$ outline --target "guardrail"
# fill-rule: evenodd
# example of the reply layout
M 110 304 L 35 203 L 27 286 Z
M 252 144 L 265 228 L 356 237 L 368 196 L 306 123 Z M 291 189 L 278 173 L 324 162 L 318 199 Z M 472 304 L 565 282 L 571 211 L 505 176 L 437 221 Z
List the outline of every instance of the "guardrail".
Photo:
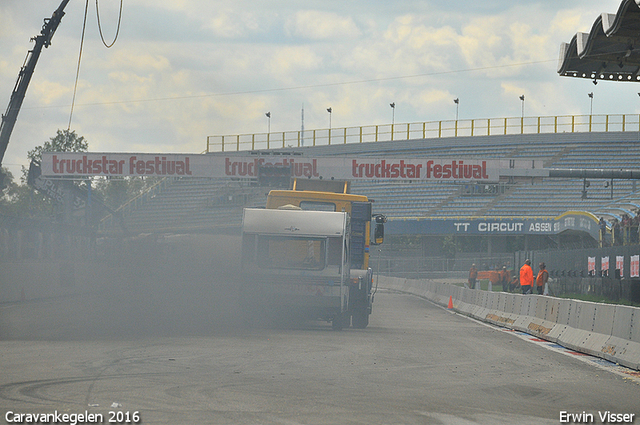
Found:
M 206 152 L 217 152 L 329 145 L 386 141 L 452 137 L 555 133 L 640 131 L 640 114 L 608 114 L 606 115 L 574 115 L 453 120 L 390 124 L 306 130 L 265 133 L 227 135 L 207 136 Z
M 640 371 L 640 308 L 621 305 L 606 304 L 536 295 L 525 295 L 474 290 L 428 280 L 416 280 L 388 277 L 380 277 L 380 287 L 415 294 L 458 312 L 492 324 L 528 333 L 574 350 L 609 360 Z

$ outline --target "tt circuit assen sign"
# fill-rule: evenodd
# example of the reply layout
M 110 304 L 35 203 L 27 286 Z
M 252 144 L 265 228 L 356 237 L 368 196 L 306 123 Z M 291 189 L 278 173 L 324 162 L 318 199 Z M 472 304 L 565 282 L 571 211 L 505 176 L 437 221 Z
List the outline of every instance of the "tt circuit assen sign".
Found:
M 461 235 L 554 235 L 569 231 L 578 231 L 590 234 L 594 239 L 598 239 L 599 226 L 597 218 L 590 213 L 571 211 L 554 218 L 525 218 L 521 219 L 503 218 L 449 219 L 402 219 L 390 220 L 386 226 L 385 231 L 389 234 L 414 234 L 435 235 L 452 234 Z
M 292 177 L 315 178 L 347 180 L 369 180 L 373 179 L 398 180 L 475 181 L 495 182 L 499 180 L 499 161 L 491 160 L 446 159 L 438 158 L 402 158 L 390 157 L 374 158 L 360 157 L 356 158 L 334 157 L 270 157 L 226 156 L 199 154 L 149 154 L 117 153 L 50 153 L 43 153 L 42 175 L 48 177 L 75 177 L 98 176 L 124 177 L 139 176 L 161 176 L 227 178 L 258 178 L 261 167 L 290 167 Z

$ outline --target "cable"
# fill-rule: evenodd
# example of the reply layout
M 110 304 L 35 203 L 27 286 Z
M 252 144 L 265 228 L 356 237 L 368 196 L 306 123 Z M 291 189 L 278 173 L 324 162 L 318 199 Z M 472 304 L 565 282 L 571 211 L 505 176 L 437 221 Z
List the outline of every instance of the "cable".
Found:
M 99 9 L 98 4 L 98 0 L 96 0 L 96 10 L 98 26 L 99 31 L 101 39 L 106 48 L 111 48 L 115 43 L 118 37 L 120 29 L 122 14 L 123 4 L 123 0 L 120 1 L 120 5 L 118 21 L 116 33 L 113 42 L 109 44 L 105 41 L 102 30 L 101 25 Z
M 557 59 L 544 60 L 502 65 L 456 70 L 410 75 L 378 78 L 362 80 L 356 80 L 333 83 L 323 83 L 308 85 L 266 89 L 261 89 L 231 92 L 211 93 L 196 95 L 179 96 L 118 101 L 89 103 L 81 104 L 81 106 L 92 106 L 135 103 L 176 100 L 193 99 L 199 98 L 229 96 L 276 92 L 291 91 L 314 88 L 330 87 L 369 83 L 433 76 L 471 72 L 537 64 L 553 62 Z M 42 109 L 59 107 L 62 105 L 53 105 L 49 106 L 24 108 L 22 109 Z
M 72 101 L 70 114 L 68 126 L 68 130 L 70 131 L 70 129 L 74 108 L 77 91 L 77 87 L 79 78 L 80 67 L 84 41 L 86 26 L 88 10 L 88 6 L 89 0 L 86 0 L 82 33 L 81 40 L 79 55 L 78 59 L 76 75 L 75 79 L 73 96 Z
M 558 61 L 556 59 L 543 60 L 517 63 L 511 64 L 462 69 L 427 73 L 392 77 L 387 77 L 331 83 L 325 83 L 277 88 L 217 93 L 210 93 L 198 95 L 180 96 L 117 101 L 107 102 L 99 102 L 82 104 L 82 106 L 92 106 L 149 102 L 175 100 L 241 95 L 276 92 L 291 91 L 314 88 L 332 87 L 366 83 L 390 81 L 433 76 L 482 71 L 546 63 Z M 52 106 L 36 107 L 27 107 L 22 109 L 37 109 L 61 107 L 53 105 Z M 609 52 L 614 54 L 619 52 Z
M 89 0 L 86 0 L 84 15 L 83 26 L 78 60 L 72 101 L 68 126 L 68 130 L 70 130 L 77 92 L 77 87 L 78 85 L 80 68 L 87 21 L 88 9 Z M 115 43 L 119 34 L 121 23 L 123 4 L 123 0 L 120 1 L 120 7 L 116 34 L 112 43 L 108 44 L 105 40 L 102 31 L 99 11 L 98 0 L 96 0 L 96 10 L 98 26 L 101 39 L 103 43 L 107 48 L 111 48 Z

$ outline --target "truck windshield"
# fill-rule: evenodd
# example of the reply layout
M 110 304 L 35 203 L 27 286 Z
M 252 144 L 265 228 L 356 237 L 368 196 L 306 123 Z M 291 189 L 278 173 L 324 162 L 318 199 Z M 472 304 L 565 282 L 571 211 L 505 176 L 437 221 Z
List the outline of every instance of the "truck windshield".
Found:
M 336 204 L 332 202 L 308 201 L 300 201 L 300 207 L 302 210 L 325 211 L 333 212 L 336 211 Z
M 298 238 L 278 236 L 260 236 L 258 239 L 256 258 L 258 265 L 265 268 L 302 269 L 317 270 L 321 270 L 325 267 L 326 261 L 326 238 Z

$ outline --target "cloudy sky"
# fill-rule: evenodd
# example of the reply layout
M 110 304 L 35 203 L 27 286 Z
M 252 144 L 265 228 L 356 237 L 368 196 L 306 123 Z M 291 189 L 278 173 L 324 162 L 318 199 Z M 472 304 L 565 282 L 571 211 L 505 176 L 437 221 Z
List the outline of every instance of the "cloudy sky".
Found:
M 305 130 L 329 127 L 328 107 L 332 107 L 332 128 L 391 123 L 391 102 L 395 102 L 395 123 L 453 120 L 457 111 L 453 99 L 460 98 L 459 119 L 517 117 L 521 114 L 520 94 L 526 96 L 526 116 L 589 114 L 589 91 L 594 93 L 593 114 L 639 113 L 640 107 L 637 84 L 602 82 L 596 86 L 587 80 L 559 77 L 557 71 L 560 42 L 569 42 L 577 31 L 588 32 L 600 12 L 616 13 L 621 0 L 534 0 L 436 1 L 322 0 L 223 1 L 209 0 L 123 0 L 122 26 L 114 46 L 107 50 L 100 39 L 95 1 L 89 2 L 85 40 L 71 129 L 88 139 L 91 151 L 122 152 L 203 152 L 208 136 L 267 132 L 268 122 L 264 112 L 270 111 L 272 133 L 300 129 L 301 106 L 305 108 Z M 68 127 L 86 1 L 71 0 L 51 46 L 42 52 L 3 162 L 16 174 L 26 162 L 26 152 Z M 44 21 L 59 5 L 62 0 L 0 0 L 0 107 L 4 112 L 33 36 L 38 34 Z M 100 20 L 107 43 L 113 42 L 121 0 L 99 0 Z

